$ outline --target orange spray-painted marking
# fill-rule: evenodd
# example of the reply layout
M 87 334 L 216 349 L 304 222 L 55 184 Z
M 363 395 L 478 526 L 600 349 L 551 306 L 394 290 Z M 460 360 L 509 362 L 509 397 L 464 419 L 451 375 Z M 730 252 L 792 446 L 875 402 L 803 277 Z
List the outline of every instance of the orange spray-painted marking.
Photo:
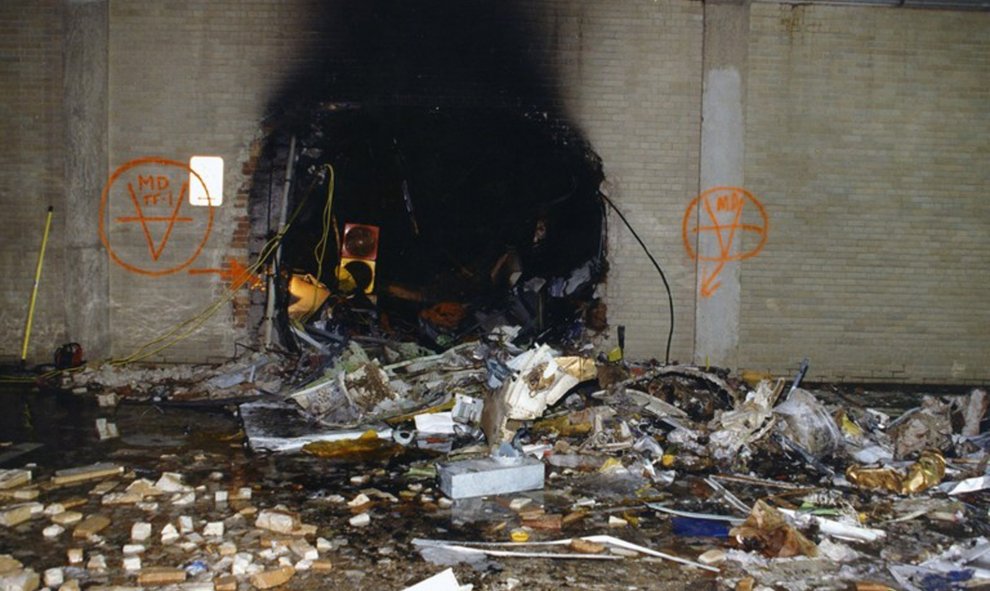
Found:
M 754 257 L 762 250 L 768 238 L 769 220 L 764 207 L 753 195 L 744 189 L 735 187 L 715 187 L 705 191 L 689 204 L 682 222 L 682 237 L 686 251 L 691 258 L 702 263 L 700 293 L 701 297 L 710 298 L 722 284 L 717 279 L 728 262 L 739 261 Z M 744 251 L 734 251 L 734 245 L 738 231 L 758 234 L 759 242 L 753 247 Z M 695 246 L 703 233 L 715 233 L 717 242 L 717 251 L 708 250 L 701 252 Z M 743 223 L 744 210 L 755 211 L 759 223 Z M 706 217 L 704 225 L 693 220 L 700 217 Z M 699 214 L 699 210 L 704 210 L 704 215 Z
M 236 290 L 247 283 L 251 289 L 260 289 L 264 284 L 262 278 L 256 274 L 252 273 L 250 269 L 232 257 L 227 257 L 227 261 L 223 268 L 218 268 L 191 269 L 187 272 L 191 275 L 215 274 L 219 275 L 221 279 L 229 284 L 231 290 Z
M 193 178 L 201 184 L 209 201 L 209 192 L 203 179 L 185 163 L 157 157 L 148 157 L 132 160 L 118 167 L 110 176 L 102 194 L 99 212 L 99 235 L 110 257 L 115 263 L 132 272 L 148 276 L 163 276 L 178 272 L 192 264 L 201 253 L 211 233 L 214 214 L 214 206 L 192 208 L 194 215 L 180 215 L 184 207 L 191 207 L 186 203 L 189 186 L 189 181 L 181 182 L 177 192 L 168 174 L 178 172 L 185 178 Z M 136 215 L 116 217 L 114 223 L 122 225 L 139 224 L 147 246 L 150 262 L 127 259 L 114 249 L 109 236 L 106 220 L 111 198 L 129 200 Z M 189 256 L 180 262 L 164 268 L 155 265 L 169 246 L 177 224 L 190 224 L 196 221 L 202 221 L 205 215 L 205 226 L 202 237 L 191 247 Z M 151 229 L 162 225 L 164 229 L 160 239 L 155 241 Z M 115 185 L 126 181 L 126 196 L 120 195 L 120 190 L 115 191 Z M 163 207 L 168 215 L 148 215 L 149 210 L 161 210 Z

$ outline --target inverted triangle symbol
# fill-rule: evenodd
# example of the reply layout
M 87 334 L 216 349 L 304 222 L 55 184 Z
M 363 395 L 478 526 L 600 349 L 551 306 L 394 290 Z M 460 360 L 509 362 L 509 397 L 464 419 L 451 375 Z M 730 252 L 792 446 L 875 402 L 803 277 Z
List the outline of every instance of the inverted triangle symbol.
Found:
M 141 225 L 151 256 L 154 261 L 158 260 L 167 244 L 175 224 L 179 219 L 178 215 L 185 199 L 188 188 L 188 183 L 183 183 L 180 193 L 170 217 L 150 217 L 145 216 L 132 184 L 128 182 L 128 188 L 131 200 L 136 210 L 137 218 Z M 164 233 L 156 245 L 148 226 L 152 224 L 167 224 Z

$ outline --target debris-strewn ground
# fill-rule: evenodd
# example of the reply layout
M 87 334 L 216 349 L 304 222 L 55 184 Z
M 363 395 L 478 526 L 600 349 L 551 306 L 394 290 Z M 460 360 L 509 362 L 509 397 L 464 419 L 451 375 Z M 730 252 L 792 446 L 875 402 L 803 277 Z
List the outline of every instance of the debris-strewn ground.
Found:
M 803 388 L 789 380 L 742 380 L 725 372 L 563 356 L 545 347 L 520 348 L 490 342 L 460 346 L 437 356 L 417 350 L 385 357 L 353 347 L 302 372 L 274 356 L 254 356 L 218 369 L 98 370 L 79 374 L 59 392 L 7 387 L 0 427 L 0 588 L 17 590 L 170 586 L 183 589 L 404 589 L 452 567 L 458 584 L 479 589 L 960 589 L 990 582 L 987 398 L 981 389 L 946 395 L 848 393 L 839 388 Z M 449 579 L 430 588 L 456 589 Z

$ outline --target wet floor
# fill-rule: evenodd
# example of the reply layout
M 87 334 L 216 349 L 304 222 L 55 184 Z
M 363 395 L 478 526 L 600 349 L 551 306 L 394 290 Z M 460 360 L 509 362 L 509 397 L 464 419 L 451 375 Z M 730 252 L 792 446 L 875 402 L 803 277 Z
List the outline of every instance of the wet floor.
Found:
M 178 506 L 165 497 L 146 505 L 105 505 L 103 496 L 93 493 L 95 482 L 57 488 L 42 484 L 38 502 L 75 504 L 75 511 L 110 516 L 112 524 L 94 540 L 73 539 L 71 528 L 48 540 L 42 534 L 49 520 L 37 518 L 11 528 L 0 528 L 0 554 L 8 553 L 41 574 L 47 568 L 68 566 L 67 550 L 83 548 L 85 561 L 64 571 L 87 585 L 136 585 L 136 575 L 122 569 L 122 547 L 129 542 L 133 522 L 150 521 L 155 532 L 142 556 L 143 565 L 185 568 L 193 581 L 212 581 L 210 569 L 231 571 L 220 544 L 231 541 L 239 551 L 262 555 L 266 539 L 254 527 L 254 511 L 281 506 L 298 513 L 303 523 L 314 525 L 326 544 L 319 557 L 334 564 L 329 572 L 301 571 L 283 587 L 287 589 L 403 589 L 446 568 L 426 562 L 411 542 L 417 538 L 505 542 L 520 524 L 520 516 L 508 507 L 510 499 L 527 496 L 548 515 L 578 516 L 565 526 L 530 530 L 531 542 L 603 533 L 691 560 L 707 550 L 724 546 L 724 538 L 674 534 L 671 518 L 646 508 L 643 503 L 676 501 L 681 509 L 727 513 L 703 483 L 701 474 L 680 473 L 673 484 L 663 487 L 640 477 L 618 477 L 550 469 L 545 490 L 500 498 L 467 499 L 446 507 L 428 470 L 441 456 L 418 450 L 382 461 L 333 461 L 300 454 L 255 454 L 246 448 L 235 406 L 187 407 L 136 403 L 101 409 L 92 398 L 5 385 L 2 390 L 4 412 L 0 414 L 0 468 L 31 466 L 37 483 L 45 483 L 58 470 L 109 461 L 123 467 L 117 492 L 138 477 L 155 481 L 164 471 L 182 474 L 184 483 L 197 488 L 194 502 Z M 610 561 L 498 558 L 473 566 L 461 564 L 453 566 L 460 584 L 473 584 L 475 589 L 729 589 L 745 574 L 736 563 L 725 563 L 721 575 L 641 557 Z M 982 506 L 984 520 L 910 522 L 890 526 L 891 543 L 862 549 L 861 563 L 883 559 L 911 560 L 957 539 L 985 535 L 986 507 Z M 187 535 L 185 544 L 161 544 L 156 537 L 164 525 L 178 522 L 180 516 L 192 516 L 197 532 L 208 522 L 224 522 L 226 532 L 221 540 Z M 833 561 L 803 561 L 788 565 L 807 586 L 788 584 L 776 588 L 845 589 L 848 583 L 829 580 Z M 356 513 L 344 502 L 363 492 L 371 494 L 370 525 L 356 528 L 347 521 Z M 94 423 L 104 417 L 117 426 L 119 437 L 101 441 Z M 744 486 L 736 491 L 748 504 L 763 496 L 781 492 Z M 250 488 L 250 499 L 215 502 L 215 491 L 235 491 Z M 104 555 L 108 568 L 85 568 L 94 555 Z M 609 526 L 613 517 L 626 521 L 623 527 Z M 890 580 L 878 566 L 876 579 Z M 917 543 L 921 526 L 925 544 Z M 265 567 L 278 565 L 273 555 Z M 252 588 L 243 580 L 240 589 Z
M 299 454 L 254 454 L 244 446 L 240 423 L 233 407 L 197 408 L 131 404 L 102 409 L 93 401 L 68 394 L 5 386 L 3 390 L 5 412 L 0 415 L 0 442 L 8 458 L 0 468 L 32 466 L 35 482 L 44 482 L 58 470 L 110 461 L 125 468 L 119 491 L 130 477 L 156 480 L 162 472 L 181 472 L 185 483 L 206 491 L 252 488 L 251 505 L 261 509 L 282 505 L 299 513 L 303 522 L 318 526 L 318 535 L 332 542 L 333 550 L 320 554 L 334 563 L 331 573 L 299 573 L 285 587 L 289 589 L 402 589 L 445 568 L 425 562 L 410 542 L 416 538 L 505 541 L 518 520 L 507 507 L 507 499 L 461 501 L 450 508 L 440 508 L 432 478 L 407 477 L 410 465 L 429 466 L 439 456 L 418 452 L 379 462 L 330 461 Z M 35 519 L 12 528 L 0 528 L 0 553 L 8 553 L 39 573 L 48 568 L 67 565 L 66 552 L 74 547 L 105 556 L 109 567 L 102 573 L 69 568 L 85 584 L 135 585 L 135 577 L 121 570 L 122 550 L 134 521 L 150 521 L 156 534 L 166 522 L 175 523 L 180 515 L 191 515 L 198 521 L 227 520 L 227 538 L 241 540 L 254 521 L 230 519 L 245 503 L 216 507 L 210 494 L 199 494 L 194 506 L 176 507 L 160 501 L 155 509 L 101 505 L 101 497 L 90 494 L 95 482 L 41 491 L 41 503 L 83 502 L 75 511 L 108 515 L 113 521 L 97 543 L 71 539 L 71 528 L 53 540 L 43 538 L 41 520 Z M 621 567 L 586 562 L 515 559 L 489 562 L 479 570 L 463 565 L 454 567 L 461 584 L 473 583 L 476 589 L 644 589 L 681 588 L 685 570 L 657 561 L 624 561 Z M 186 567 L 205 557 L 215 561 L 216 548 L 207 543 L 193 550 L 150 543 L 143 564 Z M 378 489 L 398 500 L 373 499 L 371 525 L 358 529 L 347 524 L 352 513 L 347 505 L 334 500 L 337 494 L 348 500 L 369 489 Z M 577 491 L 562 481 L 559 487 L 528 495 L 552 514 L 567 511 Z M 678 551 L 658 522 L 651 524 L 645 518 L 629 540 L 659 549 Z M 603 514 L 562 531 L 534 532 L 532 540 L 550 539 L 601 532 L 608 515 Z M 101 442 L 94 423 L 101 417 L 115 423 L 121 436 Z M 692 573 L 702 588 L 715 588 L 712 575 Z M 42 444 L 38 449 L 12 457 L 27 443 Z M 585 493 L 593 495 L 598 484 L 590 483 Z M 689 556 L 698 549 L 684 545 Z

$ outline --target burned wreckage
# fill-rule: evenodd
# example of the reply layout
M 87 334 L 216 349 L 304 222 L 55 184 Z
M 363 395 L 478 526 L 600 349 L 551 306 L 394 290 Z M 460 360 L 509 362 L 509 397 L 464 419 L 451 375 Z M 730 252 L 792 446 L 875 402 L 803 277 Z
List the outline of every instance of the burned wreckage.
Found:
M 96 365 L 52 376 L 62 391 L 97 401 L 92 453 L 0 469 L 0 585 L 8 590 L 154 587 L 202 589 L 333 588 L 422 589 L 683 588 L 686 580 L 710 589 L 964 589 L 990 583 L 990 441 L 985 390 L 904 393 L 886 398 L 858 390 L 809 384 L 807 360 L 790 376 L 770 376 L 625 357 L 621 346 L 601 353 L 604 309 L 599 290 L 606 273 L 601 163 L 577 136 L 540 116 L 497 114 L 483 121 L 453 110 L 372 109 L 334 102 L 282 125 L 271 137 L 265 168 L 255 176 L 255 218 L 281 245 L 253 314 L 269 345 L 218 367 Z M 208 434 L 186 427 L 176 444 L 157 439 L 150 455 L 133 425 L 205 408 L 224 412 L 200 421 L 228 425 Z M 94 463 L 63 465 L 83 456 Z
M 288 224 L 277 263 L 275 321 L 286 345 L 293 350 L 302 343 L 334 346 L 353 334 L 419 342 L 441 350 L 505 324 L 521 326 L 525 339 L 575 339 L 586 327 L 598 332 L 604 328 L 604 309 L 597 291 L 605 276 L 605 206 L 598 190 L 603 180 L 601 163 L 579 135 L 541 113 L 522 116 L 509 111 L 496 111 L 481 119 L 469 110 L 357 107 L 352 105 L 322 104 L 295 125 L 291 117 L 267 145 L 272 166 L 255 176 L 256 214 L 265 216 L 263 226 L 275 228 Z M 270 201 L 281 185 L 286 218 L 277 220 Z M 280 177 L 282 160 L 293 162 Z

